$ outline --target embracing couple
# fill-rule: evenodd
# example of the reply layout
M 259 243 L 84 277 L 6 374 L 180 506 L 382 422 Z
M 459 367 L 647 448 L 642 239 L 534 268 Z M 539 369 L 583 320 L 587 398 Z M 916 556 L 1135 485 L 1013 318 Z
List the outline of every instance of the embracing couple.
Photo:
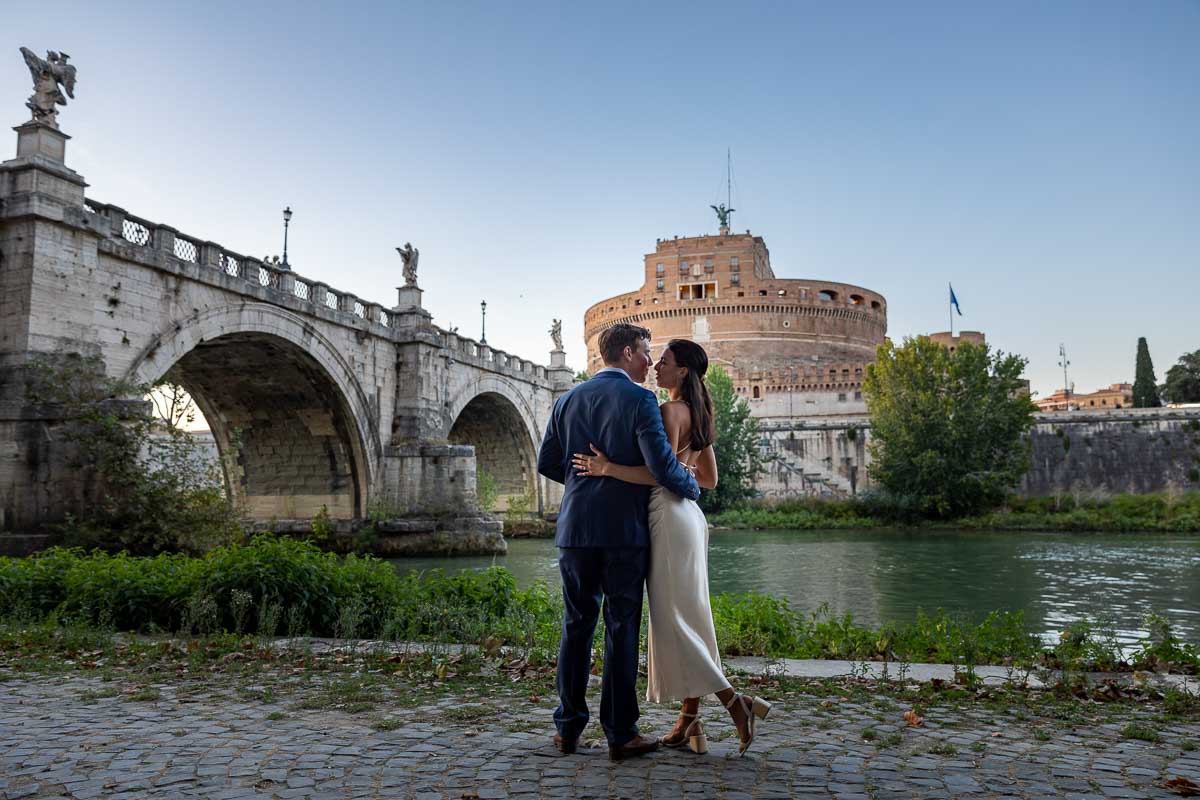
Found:
M 765 717 L 771 705 L 736 692 L 722 671 L 710 606 L 707 572 L 708 525 L 696 502 L 701 489 L 717 486 L 713 406 L 703 379 L 709 365 L 705 350 L 691 340 L 670 341 L 655 367 L 658 387 L 668 390 L 671 399 L 659 407 L 655 394 L 641 386 L 652 363 L 648 329 L 620 323 L 602 332 L 598 346 L 607 367 L 557 400 L 539 453 L 538 472 L 565 486 L 556 529 L 565 613 L 557 671 L 556 747 L 572 754 L 590 717 L 585 695 L 591 670 L 593 637 L 603 601 L 605 632 L 604 666 L 599 716 L 614 761 L 656 751 L 661 741 L 638 733 L 638 649 L 644 587 L 648 595 L 650 620 L 647 639 L 648 701 L 683 701 L 679 720 L 660 744 L 706 753 L 707 741 L 699 717 L 700 698 L 714 693 L 729 711 L 739 736 L 739 754 L 745 752 L 755 737 L 755 719 Z

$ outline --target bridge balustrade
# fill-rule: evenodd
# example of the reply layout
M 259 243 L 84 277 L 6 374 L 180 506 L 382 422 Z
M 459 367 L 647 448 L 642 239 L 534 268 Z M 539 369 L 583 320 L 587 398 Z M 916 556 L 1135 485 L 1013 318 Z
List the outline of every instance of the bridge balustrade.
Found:
M 231 278 L 239 279 L 254 290 L 272 290 L 310 305 L 315 309 L 324 308 L 386 328 L 394 328 L 394 314 L 381 304 L 364 301 L 352 293 L 339 291 L 322 282 L 298 276 L 288 269 L 231 251 L 217 243 L 179 234 L 174 228 L 135 216 L 117 206 L 89 200 L 84 205 L 85 212 L 106 218 L 109 235 L 135 246 L 156 250 L 180 261 L 222 273 Z M 484 367 L 544 381 L 549 379 L 549 370 L 545 367 L 492 348 L 485 344 L 447 333 L 447 346 Z
M 174 255 L 181 260 L 193 263 L 198 263 L 200 248 L 200 243 L 196 241 L 186 238 L 177 235 L 174 240 L 173 251 Z

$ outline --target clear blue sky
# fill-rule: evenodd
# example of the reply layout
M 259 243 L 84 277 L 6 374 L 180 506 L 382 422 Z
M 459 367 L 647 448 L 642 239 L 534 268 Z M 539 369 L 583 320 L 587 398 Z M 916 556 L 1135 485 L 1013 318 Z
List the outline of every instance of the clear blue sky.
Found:
M 254 256 L 280 252 L 282 206 L 294 207 L 290 257 L 297 272 L 390 305 L 402 276 L 394 247 L 410 240 L 422 250 L 420 282 L 436 322 L 478 336 L 480 299 L 488 300 L 488 341 L 524 357 L 547 361 L 549 319 L 563 317 L 569 363 L 583 366 L 582 313 L 593 301 L 640 285 L 642 258 L 658 237 L 713 232 L 728 146 L 735 156 L 734 226 L 766 237 L 776 274 L 864 284 L 888 297 L 893 338 L 947 328 L 947 282 L 952 280 L 964 311 L 960 327 L 985 331 L 995 346 L 1027 356 L 1033 388 L 1044 396 L 1062 384 L 1057 344 L 1066 342 L 1078 391 L 1132 378 L 1136 337 L 1147 336 L 1160 380 L 1179 355 L 1200 345 L 1200 1 L 1150 2 L 575 4 L 430 3 L 426 4 L 202 3 L 54 3 L 54 14 L 28 2 L 5 9 L 0 108 L 14 126 L 24 120 L 29 81 L 17 47 L 66 50 L 80 69 L 76 98 L 59 119 L 72 136 L 67 161 L 90 181 L 92 197 Z

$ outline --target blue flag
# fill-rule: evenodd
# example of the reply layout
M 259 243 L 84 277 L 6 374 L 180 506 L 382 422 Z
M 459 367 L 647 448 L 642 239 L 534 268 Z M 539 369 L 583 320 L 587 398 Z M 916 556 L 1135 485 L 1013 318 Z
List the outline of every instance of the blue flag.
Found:
M 950 285 L 950 303 L 958 313 L 959 316 L 962 316 L 961 308 L 959 306 L 958 301 L 954 292 L 952 285 Z

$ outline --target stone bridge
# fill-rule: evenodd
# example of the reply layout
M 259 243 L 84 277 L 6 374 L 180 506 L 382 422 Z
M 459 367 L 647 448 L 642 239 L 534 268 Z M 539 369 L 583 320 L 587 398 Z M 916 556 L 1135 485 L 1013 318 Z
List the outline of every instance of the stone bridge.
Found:
M 554 399 L 574 382 L 561 351 L 551 352 L 551 366 L 535 364 L 434 326 L 415 286 L 401 288 L 396 306 L 385 306 L 234 251 L 203 236 L 190 235 L 86 196 L 84 179 L 65 164 L 66 136 L 44 125 L 29 123 L 18 128 L 18 157 L 0 164 L 0 530 L 12 533 L 38 530 L 82 509 L 92 498 L 62 444 L 61 419 L 28 396 L 26 374 L 36 359 L 74 353 L 100 358 L 108 375 L 146 385 L 165 378 L 186 388 L 208 421 L 222 456 L 228 490 L 254 519 L 310 518 L 323 507 L 336 519 L 362 518 L 376 505 L 404 513 L 452 517 L 474 509 L 477 468 L 489 470 L 502 497 L 536 492 L 536 511 L 558 504 L 557 487 L 537 477 L 534 455 Z

